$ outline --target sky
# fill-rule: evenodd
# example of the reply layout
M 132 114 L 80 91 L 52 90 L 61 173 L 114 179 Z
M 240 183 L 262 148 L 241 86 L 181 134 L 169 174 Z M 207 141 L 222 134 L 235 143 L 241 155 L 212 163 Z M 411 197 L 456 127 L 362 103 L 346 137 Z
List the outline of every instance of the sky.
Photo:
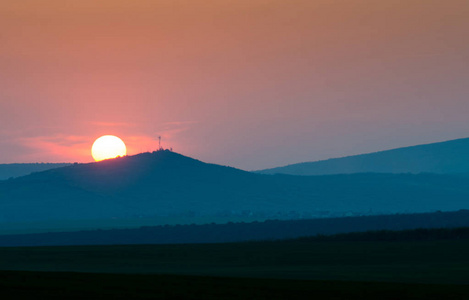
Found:
M 162 146 L 203 161 L 252 170 L 460 138 L 469 137 L 469 0 L 248 0 L 79 0 L 0 1 L 0 163 L 29 162 L 91 162 L 91 144 L 101 135 L 112 134 L 124 139 L 130 155 L 157 149 L 157 136 L 162 136 Z

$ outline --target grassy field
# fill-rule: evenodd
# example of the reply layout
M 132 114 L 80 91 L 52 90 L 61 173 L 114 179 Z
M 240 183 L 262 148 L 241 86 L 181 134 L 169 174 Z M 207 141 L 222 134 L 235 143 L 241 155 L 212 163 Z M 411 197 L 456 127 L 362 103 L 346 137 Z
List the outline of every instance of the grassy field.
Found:
M 195 276 L 165 275 L 69 273 L 43 272 L 17 272 L 1 271 L 0 276 L 0 293 L 3 299 L 154 299 L 327 299 L 439 299 L 466 299 L 469 294 L 469 287 L 464 285 L 442 285 L 387 283 L 348 282 L 338 281 L 319 281 L 264 279 L 226 278 Z
M 290 241 L 212 244 L 159 245 L 99 246 L 9 248 L 0 248 L 0 270 L 105 273 L 175 274 L 186 275 L 232 277 L 292 279 L 303 280 L 326 280 L 444 284 L 469 284 L 469 239 L 455 240 L 379 242 L 363 241 L 322 241 L 296 240 Z

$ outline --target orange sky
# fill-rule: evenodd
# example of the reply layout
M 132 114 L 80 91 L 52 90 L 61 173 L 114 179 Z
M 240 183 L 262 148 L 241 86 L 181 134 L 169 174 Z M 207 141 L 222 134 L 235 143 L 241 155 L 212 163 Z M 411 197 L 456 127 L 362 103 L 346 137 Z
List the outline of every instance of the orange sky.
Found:
M 432 1 L 360 0 L 244 1 L 174 1 L 115 1 L 22 0 L 0 2 L 0 163 L 17 162 L 91 161 L 90 148 L 94 139 L 105 134 L 119 135 L 129 147 L 129 155 L 156 148 L 155 136 L 162 135 L 164 145 L 178 152 L 207 161 L 249 169 L 254 169 L 469 136 L 469 42 L 469 2 L 465 0 Z

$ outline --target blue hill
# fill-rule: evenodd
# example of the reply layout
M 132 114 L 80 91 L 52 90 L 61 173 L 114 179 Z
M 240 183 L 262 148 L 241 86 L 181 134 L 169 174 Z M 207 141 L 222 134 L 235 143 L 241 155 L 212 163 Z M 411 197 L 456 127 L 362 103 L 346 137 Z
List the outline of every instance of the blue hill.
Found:
M 442 211 L 449 211 L 469 208 L 469 178 L 461 175 L 411 174 L 361 174 L 317 176 L 261 175 L 229 167 L 205 163 L 170 151 L 158 151 L 93 163 L 72 165 L 0 182 L 0 223 L 7 224 L 37 221 L 104 220 L 176 217 L 186 218 L 189 224 L 193 218 L 203 218 L 207 224 L 215 220 L 227 222 L 240 217 L 246 217 L 250 220 L 281 219 L 403 213 Z
M 367 154 L 332 159 L 321 161 L 299 163 L 281 167 L 257 171 L 257 173 L 268 174 L 311 175 L 345 174 L 373 172 L 378 173 L 437 173 L 441 174 L 456 173 L 469 173 L 469 138 L 465 138 L 443 142 L 395 149 Z

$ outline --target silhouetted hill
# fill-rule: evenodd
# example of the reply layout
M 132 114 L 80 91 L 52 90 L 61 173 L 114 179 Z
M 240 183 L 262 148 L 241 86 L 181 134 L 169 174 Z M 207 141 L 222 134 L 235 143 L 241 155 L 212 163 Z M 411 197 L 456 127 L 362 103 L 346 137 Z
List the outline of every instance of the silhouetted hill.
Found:
M 442 174 L 451 173 L 469 173 L 469 138 L 437 143 L 401 148 L 373 153 L 332 159 L 314 162 L 307 162 L 269 169 L 257 171 L 257 173 L 268 174 L 313 175 L 344 174 L 373 172 L 376 173 L 438 173 Z
M 80 164 L 49 170 L 10 180 L 0 182 L 0 222 L 9 223 L 42 220 L 71 220 L 137 218 L 165 216 L 204 217 L 207 223 L 212 222 L 212 217 L 222 217 L 225 223 L 235 216 L 248 216 L 252 219 L 293 218 L 363 214 L 387 214 L 409 212 L 429 212 L 439 210 L 448 211 L 469 208 L 469 178 L 464 176 L 424 174 L 364 174 L 321 176 L 262 175 L 222 166 L 206 163 L 166 150 L 103 161 L 98 163 Z
M 30 174 L 34 172 L 38 172 L 70 165 L 69 163 L 22 163 L 20 164 L 16 163 L 11 164 L 0 164 L 0 180 L 5 180 L 11 178 L 23 176 Z
M 192 225 L 158 226 L 129 229 L 95 230 L 87 231 L 8 235 L 0 235 L 0 247 L 72 245 L 114 245 L 137 244 L 178 244 L 201 243 L 218 243 L 251 241 L 293 239 L 307 237 L 308 240 L 329 240 L 333 241 L 372 240 L 376 241 L 393 240 L 417 240 L 469 238 L 469 211 L 465 211 L 416 214 L 390 215 L 302 220 L 273 220 L 262 222 Z

